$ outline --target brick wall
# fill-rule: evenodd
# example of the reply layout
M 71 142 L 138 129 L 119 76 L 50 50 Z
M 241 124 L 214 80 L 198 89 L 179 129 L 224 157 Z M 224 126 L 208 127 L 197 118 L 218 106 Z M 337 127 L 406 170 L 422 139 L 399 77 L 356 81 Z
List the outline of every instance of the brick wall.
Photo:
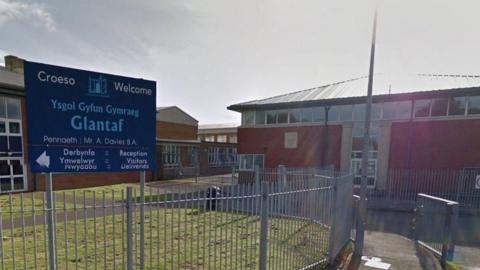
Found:
M 197 140 L 198 127 L 189 125 L 161 121 L 157 121 L 156 128 L 157 138 L 167 139 L 188 140 Z
M 341 125 L 332 125 L 327 127 L 323 126 L 285 127 L 265 128 L 239 128 L 238 133 L 238 153 L 253 154 L 265 154 L 265 167 L 275 167 L 279 165 L 284 165 L 292 167 L 312 167 L 323 166 L 333 164 L 337 170 L 340 168 L 341 143 L 342 129 Z M 285 132 L 297 132 L 298 136 L 297 144 L 297 148 L 293 149 L 286 149 L 284 143 Z
M 389 163 L 389 168 L 408 168 L 410 159 L 410 168 L 417 169 L 460 169 L 466 167 L 480 167 L 480 120 L 472 120 L 427 121 L 408 123 L 392 123 Z

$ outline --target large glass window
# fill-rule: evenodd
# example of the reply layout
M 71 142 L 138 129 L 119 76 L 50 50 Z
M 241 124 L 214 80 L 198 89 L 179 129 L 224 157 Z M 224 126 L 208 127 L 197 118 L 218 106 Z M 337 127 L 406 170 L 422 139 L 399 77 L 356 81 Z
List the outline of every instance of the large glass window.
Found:
M 289 111 L 289 122 L 292 123 L 296 123 L 301 122 L 302 109 L 293 109 Z
M 254 121 L 255 115 L 253 111 L 246 111 L 242 113 L 242 123 L 245 125 L 253 125 L 254 123 Z
M 288 111 L 279 111 L 277 114 L 277 123 L 280 124 L 288 123 Z
M 304 108 L 303 110 L 302 108 L 301 118 L 301 122 L 306 123 L 312 122 L 312 118 L 313 108 Z
M 259 168 L 263 168 L 264 164 L 264 155 L 262 154 L 240 154 L 238 155 L 239 163 L 239 170 L 248 171 L 253 171 L 257 165 Z
M 449 101 L 449 115 L 465 115 L 466 104 L 466 100 L 465 97 L 451 97 Z
M 326 106 L 327 118 L 328 122 L 334 121 L 338 121 L 339 116 L 340 112 L 338 111 L 340 111 L 338 106 L 328 106 L 327 108 Z
M 339 120 L 342 121 L 350 121 L 352 120 L 353 106 L 351 105 L 341 105 L 343 106 L 339 106 Z
M 353 113 L 353 117 L 354 121 L 363 121 L 365 120 L 366 104 L 355 104 L 354 106 Z
M 211 147 L 209 148 L 208 149 L 208 163 L 210 167 L 212 167 L 231 166 L 235 164 L 237 159 L 236 148 L 228 147 Z
M 389 120 L 402 119 L 406 119 L 410 118 L 411 112 L 411 101 L 397 101 L 393 102 L 387 102 L 383 103 L 383 119 Z
M 264 125 L 265 123 L 265 111 L 257 110 L 255 113 L 255 124 L 258 125 Z
M 277 114 L 277 112 L 275 111 L 267 111 L 266 114 L 266 123 L 269 124 L 276 124 Z
M 371 119 L 373 120 L 377 120 L 381 119 L 382 109 L 383 104 L 381 103 L 374 103 L 372 104 L 371 115 L 372 113 Z
M 353 117 L 354 121 L 363 121 L 365 120 L 366 108 L 366 104 L 355 104 L 354 106 L 353 113 Z M 381 118 L 381 114 L 382 104 L 380 103 L 373 103 L 371 109 L 371 119 L 374 120 L 378 120 Z
M 480 114 L 480 96 L 469 96 L 468 98 L 467 96 L 468 108 L 468 114 Z
M 414 116 L 415 118 L 424 117 L 428 117 L 430 114 L 430 108 L 431 100 L 415 100 L 414 103 Z
M 315 122 L 324 122 L 325 120 L 325 108 L 323 107 L 316 107 L 312 108 L 312 121 Z
M 20 100 L 15 98 L 0 97 L 0 192 L 22 191 L 26 189 L 26 180 L 23 159 L 22 130 L 21 125 Z
M 199 151 L 198 147 L 194 146 L 187 146 L 187 160 L 186 164 L 191 167 L 193 167 L 197 165 L 198 163 L 198 151 Z
M 448 99 L 444 98 L 440 98 L 442 99 L 436 99 L 432 100 L 431 111 L 431 116 L 445 116 L 447 115 L 448 103 Z

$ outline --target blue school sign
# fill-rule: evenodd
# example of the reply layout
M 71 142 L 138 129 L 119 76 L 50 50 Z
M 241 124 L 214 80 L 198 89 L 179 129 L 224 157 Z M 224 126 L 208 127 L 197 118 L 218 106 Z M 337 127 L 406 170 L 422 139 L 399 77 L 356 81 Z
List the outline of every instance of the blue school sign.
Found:
M 32 172 L 88 172 L 111 171 L 136 171 L 151 170 L 155 169 L 156 82 L 144 80 L 30 62 L 24 63 L 27 118 L 28 146 L 29 161 Z

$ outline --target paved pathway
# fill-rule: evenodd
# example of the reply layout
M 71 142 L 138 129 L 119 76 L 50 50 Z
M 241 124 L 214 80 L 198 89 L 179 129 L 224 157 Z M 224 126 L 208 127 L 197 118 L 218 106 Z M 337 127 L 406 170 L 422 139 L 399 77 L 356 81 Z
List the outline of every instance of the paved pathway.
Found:
M 365 235 L 365 240 L 364 255 L 368 257 L 371 261 L 370 262 L 364 258 L 357 269 L 366 269 L 370 270 L 379 269 L 402 270 L 407 269 L 411 270 L 422 269 L 442 269 L 437 258 L 429 252 L 420 248 L 417 248 L 413 241 L 397 234 L 391 233 L 377 232 L 367 231 Z
M 388 211 L 368 211 L 367 231 L 365 237 L 365 255 L 380 258 L 382 263 L 387 263 L 391 265 L 389 269 L 441 269 L 438 259 L 422 248 L 418 248 L 410 238 L 412 236 L 411 221 L 413 214 L 408 212 Z M 457 236 L 457 245 L 455 249 L 455 253 L 454 262 L 462 269 L 480 270 L 480 244 L 479 240 L 480 228 L 480 217 L 470 216 L 460 218 Z M 381 269 L 372 267 L 364 266 L 367 261 L 363 260 L 361 264 L 356 268 L 350 265 L 350 269 Z

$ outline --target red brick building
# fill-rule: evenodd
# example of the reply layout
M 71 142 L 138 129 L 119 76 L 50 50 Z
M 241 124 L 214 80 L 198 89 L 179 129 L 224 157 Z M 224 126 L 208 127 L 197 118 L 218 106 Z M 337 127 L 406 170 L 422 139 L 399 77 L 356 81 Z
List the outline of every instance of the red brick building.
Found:
M 368 176 L 370 187 L 383 188 L 389 169 L 458 169 L 480 167 L 480 76 L 424 75 L 400 77 L 397 82 L 378 75 L 374 81 L 374 92 L 372 112 L 371 145 Z M 360 175 L 363 135 L 367 81 L 366 77 L 355 79 L 273 97 L 232 105 L 228 109 L 242 113 L 242 124 L 238 130 L 238 147 L 240 170 L 252 170 L 254 166 L 275 167 L 279 165 L 298 167 L 324 167 L 333 166 L 336 170 L 351 171 L 355 174 L 357 184 Z
M 199 174 L 206 175 L 230 171 L 232 164 L 227 162 L 235 158 L 225 155 L 219 162 L 212 153 L 220 152 L 225 153 L 236 153 L 236 144 L 227 144 L 207 143 L 203 146 L 198 138 L 198 121 L 191 116 L 175 106 L 157 108 L 156 138 L 157 171 L 147 173 L 147 181 L 192 176 Z M 23 60 L 8 55 L 5 59 L 5 67 L 0 66 L 0 193 L 24 191 L 41 190 L 45 188 L 44 175 L 30 172 L 28 164 L 27 133 L 27 125 L 23 76 Z M 66 189 L 97 186 L 139 181 L 139 172 L 125 172 L 123 173 L 94 173 L 54 174 L 54 189 Z M 210 149 L 218 149 L 214 151 Z

